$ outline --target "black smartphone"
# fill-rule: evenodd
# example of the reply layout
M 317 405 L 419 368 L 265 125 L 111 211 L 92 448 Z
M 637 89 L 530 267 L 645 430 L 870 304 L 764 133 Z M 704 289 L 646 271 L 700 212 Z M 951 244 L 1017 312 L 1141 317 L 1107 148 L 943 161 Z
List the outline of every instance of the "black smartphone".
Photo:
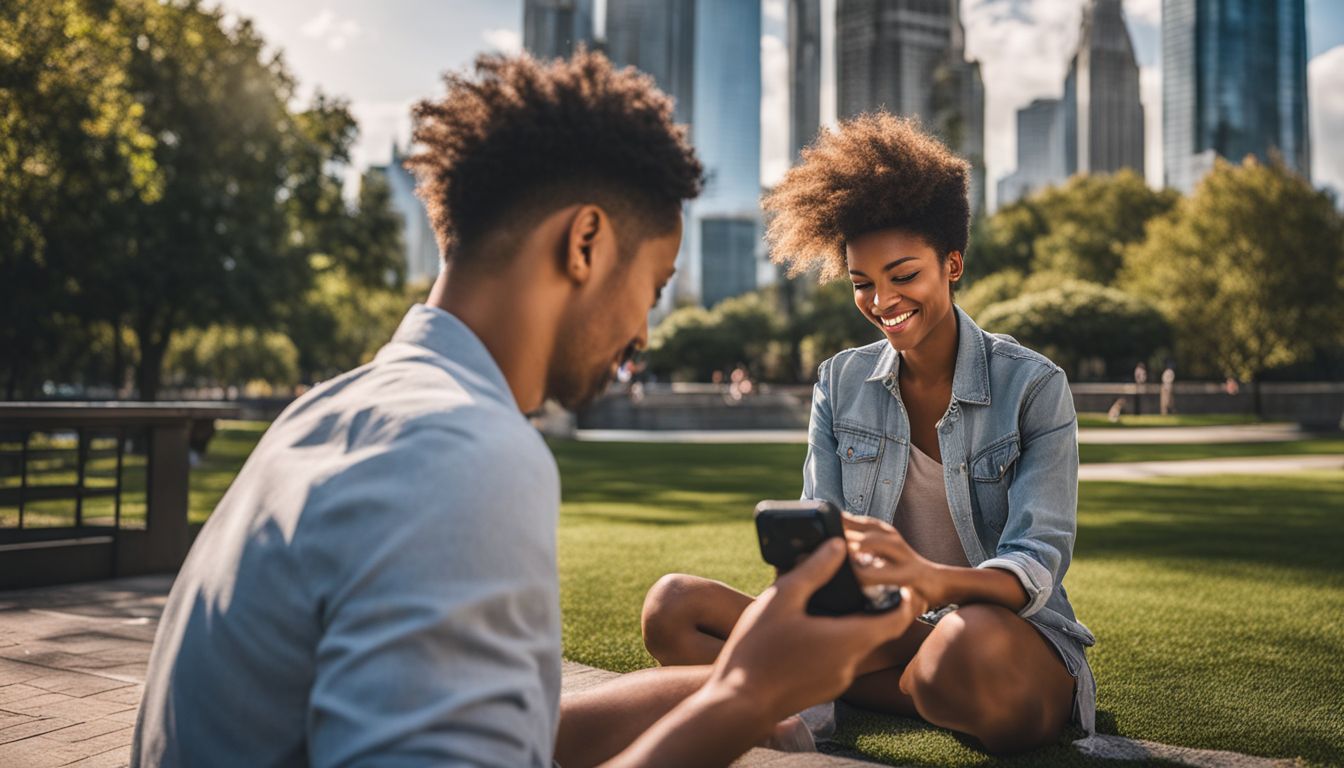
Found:
M 755 510 L 755 520 L 762 558 L 783 573 L 793 568 L 800 558 L 812 552 L 829 538 L 844 536 L 841 514 L 830 502 L 813 500 L 791 501 L 766 500 L 759 503 Z M 878 601 L 871 600 L 860 586 L 847 557 L 830 581 L 817 591 L 810 599 L 806 609 L 809 614 L 835 616 L 861 612 L 878 612 L 893 609 L 901 603 L 899 589 L 884 589 Z

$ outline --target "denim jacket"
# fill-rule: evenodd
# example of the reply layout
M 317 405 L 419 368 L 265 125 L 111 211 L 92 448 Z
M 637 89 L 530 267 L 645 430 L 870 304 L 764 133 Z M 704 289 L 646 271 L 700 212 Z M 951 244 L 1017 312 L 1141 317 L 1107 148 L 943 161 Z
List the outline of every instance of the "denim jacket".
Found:
M 1076 531 L 1078 459 L 1076 414 L 1065 373 L 1047 358 L 1016 343 L 1012 338 L 983 332 L 959 307 L 955 307 L 959 337 L 950 405 L 936 425 L 949 508 L 969 564 L 1006 570 L 1018 576 L 1029 598 L 1020 615 L 1034 623 L 1056 629 L 1090 647 L 1096 639 L 1076 618 L 1062 583 L 1070 562 Z M 821 365 L 814 390 L 802 498 L 827 500 L 850 512 L 892 522 L 904 481 L 910 452 L 910 423 L 897 385 L 900 356 L 886 340 L 842 352 Z

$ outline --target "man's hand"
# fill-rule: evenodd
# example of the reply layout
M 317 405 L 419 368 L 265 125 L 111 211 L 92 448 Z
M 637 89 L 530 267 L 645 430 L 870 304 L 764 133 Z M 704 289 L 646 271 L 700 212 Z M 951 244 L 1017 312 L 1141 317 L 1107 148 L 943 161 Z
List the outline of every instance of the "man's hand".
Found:
M 885 585 L 909 586 L 917 590 L 936 606 L 945 602 L 942 575 L 939 566 L 918 554 L 893 526 L 874 518 L 853 516 L 846 513 L 843 517 L 843 523 L 855 573 L 862 586 Z
M 707 688 L 713 687 L 749 696 L 766 706 L 770 724 L 812 705 L 838 697 L 853 682 L 859 662 L 884 643 L 904 633 L 916 616 L 926 610 L 926 602 L 912 590 L 902 589 L 902 606 L 885 614 L 820 617 L 808 615 L 804 609 L 810 597 L 834 575 L 847 554 L 841 541 L 831 539 L 765 591 L 741 616 L 719 656 Z
M 833 538 L 779 579 L 753 602 L 737 621 L 705 685 L 664 716 L 627 749 L 604 765 L 611 767 L 705 766 L 726 765 L 765 737 L 779 720 L 813 705 L 836 698 L 852 684 L 859 663 L 882 644 L 904 633 L 917 615 L 927 610 L 925 601 L 914 592 L 902 588 L 903 603 L 898 608 L 883 614 L 822 617 L 808 615 L 804 609 L 810 597 L 834 575 L 846 556 L 846 546 Z

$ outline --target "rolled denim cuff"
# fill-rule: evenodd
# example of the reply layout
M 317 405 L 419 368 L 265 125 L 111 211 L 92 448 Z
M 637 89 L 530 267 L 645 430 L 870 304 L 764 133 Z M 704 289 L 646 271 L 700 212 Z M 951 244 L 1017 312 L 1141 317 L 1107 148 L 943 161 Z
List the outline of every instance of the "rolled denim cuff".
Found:
M 1029 617 L 1044 607 L 1051 594 L 1053 587 L 1053 577 L 1048 569 L 1031 557 L 1019 552 L 1009 552 L 985 561 L 976 567 L 981 568 L 997 568 L 1009 571 L 1017 576 L 1028 596 L 1028 602 L 1017 614 L 1024 618 Z

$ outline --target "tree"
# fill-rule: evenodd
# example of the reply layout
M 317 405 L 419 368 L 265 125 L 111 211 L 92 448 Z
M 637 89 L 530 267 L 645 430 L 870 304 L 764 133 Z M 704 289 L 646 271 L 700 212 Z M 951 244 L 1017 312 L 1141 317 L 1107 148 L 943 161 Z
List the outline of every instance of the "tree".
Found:
M 282 333 L 259 331 L 255 329 L 216 325 L 203 329 L 188 329 L 174 338 L 165 357 L 165 367 L 179 383 L 196 386 L 242 386 L 254 381 L 263 381 L 274 386 L 291 387 L 298 383 L 298 354 L 291 340 Z
M 154 202 L 162 195 L 163 175 L 152 154 L 157 143 L 127 75 L 132 47 L 125 42 L 126 11 L 116 4 L 75 0 L 33 0 L 7 4 L 0 16 L 0 305 L 5 307 L 5 322 L 0 325 L 0 384 L 7 399 L 33 390 L 44 377 L 55 376 L 69 346 L 81 347 L 80 338 L 99 332 L 89 326 L 109 299 L 89 286 L 88 273 L 106 268 L 105 255 L 126 243 L 127 206 Z
M 1300 361 L 1317 351 L 1339 343 L 1344 320 L 1344 219 L 1327 194 L 1317 190 L 1277 160 L 1266 165 L 1248 157 L 1240 167 L 1219 161 L 1190 197 L 1150 226 L 1147 239 L 1126 251 L 1122 284 L 1136 294 L 1150 298 L 1171 322 L 1179 356 L 1200 372 L 1219 376 L 1229 374 L 1255 383 L 1267 369 Z
M 773 343 L 780 340 L 782 329 L 775 306 L 764 293 L 757 291 L 724 300 L 709 311 L 695 305 L 676 310 L 661 322 L 651 333 L 649 363 L 654 371 L 664 375 L 685 375 L 697 380 L 708 380 L 714 371 L 730 369 L 743 362 L 760 375 L 770 366 L 767 357 Z
M 1009 334 L 1022 344 L 1039 351 L 1070 372 L 1074 380 L 1082 378 L 1084 364 L 1094 360 L 1102 361 L 1106 372 L 1114 374 L 1170 345 L 1171 331 L 1166 321 L 1154 307 L 1119 290 L 1084 281 L 1070 280 L 1054 287 L 991 305 L 979 313 L 979 325 L 989 332 Z
M 1077 175 L 1058 187 L 1053 187 L 999 210 L 976 232 L 968 258 L 968 279 L 977 280 L 1004 269 L 1015 269 L 1026 274 L 1039 271 L 1053 272 L 1109 286 L 1122 266 L 1124 247 L 1143 239 L 1147 222 L 1171 209 L 1179 196 L 1172 190 L 1154 191 L 1133 171 L 1124 170 L 1112 175 Z

